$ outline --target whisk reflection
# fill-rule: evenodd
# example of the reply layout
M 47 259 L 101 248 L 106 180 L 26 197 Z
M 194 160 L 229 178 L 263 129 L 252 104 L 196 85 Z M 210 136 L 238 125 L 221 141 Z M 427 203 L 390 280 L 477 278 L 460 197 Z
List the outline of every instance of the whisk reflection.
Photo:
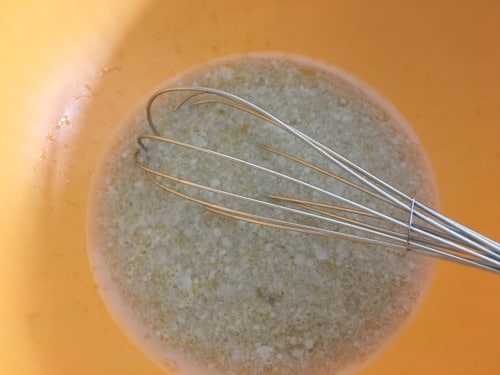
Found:
M 238 96 L 218 89 L 201 87 L 180 87 L 161 90 L 152 96 L 147 105 L 147 120 L 153 134 L 140 135 L 137 140 L 140 147 L 136 155 L 136 165 L 143 170 L 152 182 L 166 191 L 201 205 L 209 211 L 232 218 L 276 228 L 361 242 L 398 250 L 406 250 L 464 264 L 500 274 L 500 244 L 450 219 L 378 178 L 336 152 L 256 105 Z M 312 149 L 349 177 L 347 178 L 315 164 L 268 145 L 261 146 L 262 152 L 267 152 L 305 169 L 309 169 L 370 197 L 376 206 L 359 203 L 352 199 L 274 169 L 211 149 L 162 136 L 152 118 L 152 105 L 158 97 L 170 93 L 185 94 L 173 110 L 190 105 L 203 105 L 210 106 L 218 104 L 241 110 L 262 120 L 299 140 L 304 146 Z M 268 194 L 266 199 L 240 194 L 158 170 L 149 165 L 147 156 L 151 143 L 159 143 L 196 152 L 263 173 L 299 186 L 324 196 L 327 202 L 272 194 Z M 380 209 L 384 206 L 390 206 L 392 211 Z M 215 196 L 225 198 L 221 200 L 209 198 Z M 389 214 L 396 209 L 397 215 Z M 187 193 L 185 187 L 191 189 Z

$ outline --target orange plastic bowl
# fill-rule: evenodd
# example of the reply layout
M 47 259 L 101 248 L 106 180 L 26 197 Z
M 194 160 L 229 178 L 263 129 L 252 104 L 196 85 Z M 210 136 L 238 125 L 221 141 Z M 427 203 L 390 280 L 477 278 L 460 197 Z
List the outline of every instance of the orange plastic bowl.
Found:
M 441 195 L 441 208 L 446 214 L 495 239 L 499 239 L 500 140 L 500 76 L 497 71 L 500 64 L 500 5 L 487 1 L 453 3 L 441 2 L 387 2 L 382 6 L 370 1 L 347 2 L 327 1 L 142 1 L 94 0 L 72 5 L 54 0 L 27 5 L 13 2 L 4 5 L 0 19 L 1 97 L 0 124 L 1 128 L 0 241 L 0 372 L 7 374 L 162 374 L 162 370 L 136 348 L 112 320 L 98 294 L 87 259 L 85 217 L 91 176 L 108 142 L 124 118 L 161 82 L 188 67 L 222 55 L 258 51 L 280 51 L 304 55 L 335 65 L 359 77 L 393 102 L 412 124 L 430 158 Z M 429 293 L 411 325 L 360 373 L 364 374 L 498 374 L 500 370 L 498 351 L 500 344 L 500 279 L 495 275 L 448 263 L 438 263 Z

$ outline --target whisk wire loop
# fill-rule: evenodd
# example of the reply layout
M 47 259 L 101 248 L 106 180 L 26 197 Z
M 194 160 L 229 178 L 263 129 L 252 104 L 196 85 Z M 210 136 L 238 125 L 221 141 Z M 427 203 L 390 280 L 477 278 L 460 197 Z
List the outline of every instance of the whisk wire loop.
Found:
M 500 274 L 500 244 L 454 221 L 375 176 L 353 162 L 253 103 L 235 95 L 218 89 L 202 87 L 178 87 L 160 90 L 151 97 L 146 106 L 147 121 L 153 135 L 142 134 L 136 139 L 140 147 L 136 155 L 135 164 L 143 170 L 152 182 L 167 192 L 199 204 L 209 211 L 235 219 L 291 231 L 346 239 L 392 249 L 410 251 L 475 267 Z M 153 120 L 152 105 L 158 97 L 170 93 L 185 94 L 174 108 L 174 112 L 187 105 L 207 105 L 220 104 L 245 112 L 281 129 L 315 151 L 350 177 L 352 181 L 331 171 L 267 145 L 261 146 L 262 151 L 271 153 L 307 169 L 313 170 L 362 193 L 405 214 L 408 219 L 404 220 L 310 183 L 261 165 L 213 150 L 162 136 Z M 148 142 L 157 142 L 183 148 L 229 161 L 292 183 L 344 204 L 340 206 L 333 204 L 269 194 L 267 200 L 258 199 L 205 185 L 156 170 L 148 166 L 141 154 L 148 151 Z M 233 207 L 227 203 L 216 203 L 204 198 L 197 198 L 192 194 L 182 192 L 179 185 L 225 197 L 232 202 L 243 201 L 257 207 L 267 208 L 332 225 L 334 229 L 288 220 Z M 362 217 L 378 222 L 387 223 L 387 227 L 375 223 L 363 222 Z M 402 231 L 390 229 L 394 226 Z

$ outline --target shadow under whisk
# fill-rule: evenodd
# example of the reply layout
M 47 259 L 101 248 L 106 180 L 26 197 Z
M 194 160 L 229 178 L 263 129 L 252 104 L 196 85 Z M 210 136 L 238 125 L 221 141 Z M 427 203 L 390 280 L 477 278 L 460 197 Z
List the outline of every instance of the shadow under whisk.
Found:
M 380 179 L 326 146 L 256 105 L 238 96 L 218 89 L 201 87 L 179 87 L 160 90 L 152 96 L 147 105 L 147 120 L 153 134 L 141 134 L 137 140 L 140 147 L 136 155 L 136 164 L 155 185 L 168 192 L 203 206 L 208 211 L 231 218 L 281 229 L 366 243 L 397 251 L 409 251 L 460 263 L 500 274 L 500 244 L 450 219 Z M 321 164 L 293 154 L 274 145 L 260 144 L 258 151 L 267 157 L 256 162 L 200 144 L 189 143 L 161 135 L 152 117 L 152 105 L 158 97 L 167 94 L 180 95 L 173 112 L 188 108 L 208 111 L 223 107 L 245 112 L 259 121 L 251 125 L 258 127 L 273 127 L 295 144 L 291 149 L 306 148 L 322 160 Z M 169 166 L 176 165 L 176 158 L 194 161 L 173 174 Z M 206 158 L 205 163 L 197 163 L 200 157 Z M 238 171 L 234 175 L 226 174 L 228 170 Z M 275 184 L 266 184 L 271 179 Z M 312 181 L 308 175 L 316 176 Z

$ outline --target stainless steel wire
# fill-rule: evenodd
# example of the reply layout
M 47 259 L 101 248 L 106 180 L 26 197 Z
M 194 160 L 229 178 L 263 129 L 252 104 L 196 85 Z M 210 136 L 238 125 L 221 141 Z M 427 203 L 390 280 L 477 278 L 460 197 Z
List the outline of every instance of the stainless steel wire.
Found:
M 160 90 L 149 99 L 146 109 L 147 121 L 152 133 L 140 135 L 137 140 L 140 147 L 136 154 L 135 163 L 155 185 L 168 192 L 203 206 L 207 210 L 227 217 L 281 229 L 311 234 L 357 241 L 393 249 L 405 250 L 459 263 L 500 274 L 500 244 L 456 222 L 390 185 L 328 147 L 256 105 L 238 96 L 218 89 L 202 87 L 178 87 Z M 402 215 L 391 215 L 346 197 L 274 169 L 214 150 L 162 136 L 153 120 L 152 105 L 159 96 L 175 93 L 183 95 L 173 111 L 189 105 L 208 106 L 219 104 L 243 111 L 262 120 L 264 124 L 275 126 L 300 141 L 303 145 L 315 151 L 349 178 L 333 172 L 333 168 L 324 168 L 268 145 L 262 145 L 261 150 L 286 160 L 300 167 L 312 170 L 330 178 L 337 183 L 366 194 L 374 201 L 397 209 Z M 261 199 L 198 183 L 195 176 L 191 179 L 182 178 L 151 167 L 143 156 L 147 154 L 153 142 L 166 144 L 225 160 L 300 186 L 325 196 L 329 203 L 268 193 L 267 199 Z M 220 203 L 192 193 L 182 191 L 184 187 L 226 198 L 226 202 L 244 202 L 243 208 L 235 208 L 233 204 Z M 301 217 L 333 226 L 313 225 L 295 219 Z M 282 212 L 279 218 L 266 214 L 266 208 Z M 253 207 L 252 211 L 245 209 L 249 204 Z

